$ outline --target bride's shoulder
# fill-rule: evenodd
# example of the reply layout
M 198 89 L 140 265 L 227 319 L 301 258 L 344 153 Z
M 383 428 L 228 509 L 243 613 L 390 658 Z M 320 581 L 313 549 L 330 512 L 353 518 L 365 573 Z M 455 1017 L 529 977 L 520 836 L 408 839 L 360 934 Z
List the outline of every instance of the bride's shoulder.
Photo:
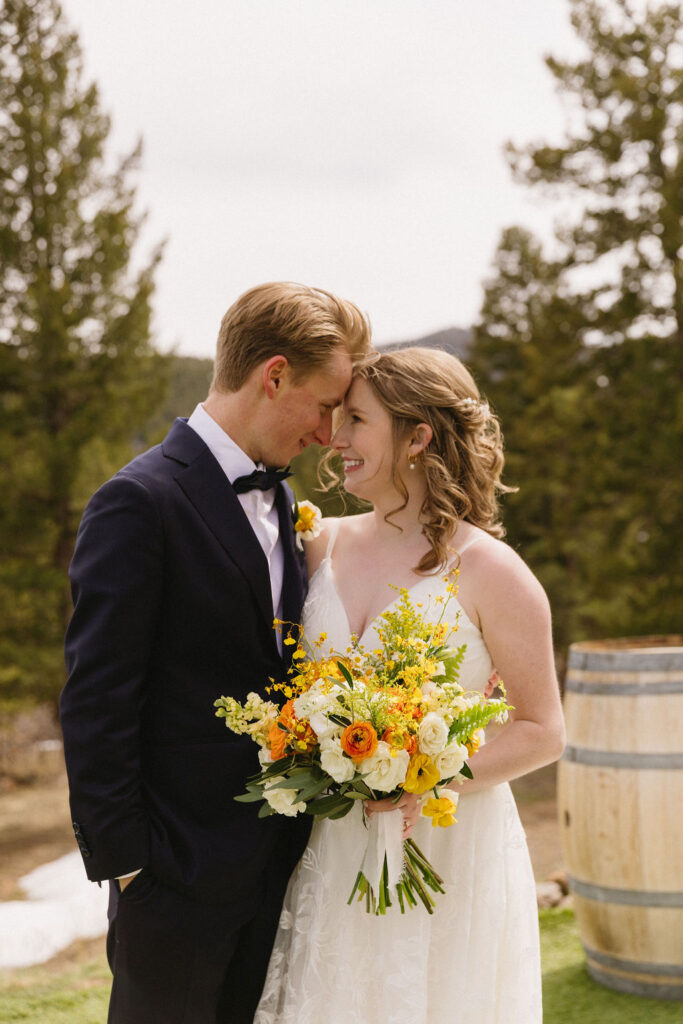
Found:
M 477 544 L 473 543 L 464 551 L 461 562 L 461 575 L 467 572 L 468 582 L 481 600 L 490 605 L 492 601 L 498 606 L 506 606 L 511 602 L 519 606 L 546 605 L 547 599 L 544 589 L 524 559 L 504 540 L 496 538 L 477 528 Z
M 329 552 L 332 546 L 344 548 L 345 545 L 352 543 L 365 531 L 370 513 L 350 516 L 336 517 L 326 517 L 321 522 L 321 528 L 318 536 L 311 540 L 305 542 L 306 559 L 309 576 L 316 570 Z

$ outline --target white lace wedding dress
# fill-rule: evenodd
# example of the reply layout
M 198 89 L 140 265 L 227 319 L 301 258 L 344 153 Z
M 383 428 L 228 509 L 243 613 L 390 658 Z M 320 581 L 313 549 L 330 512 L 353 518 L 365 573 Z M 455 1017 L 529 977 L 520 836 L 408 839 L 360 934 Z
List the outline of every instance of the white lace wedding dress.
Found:
M 315 821 L 308 846 L 289 884 L 263 994 L 253 1024 L 473 1024 L 540 1024 L 542 1017 L 538 924 L 534 880 L 524 834 L 509 786 L 504 784 L 460 798 L 456 825 L 435 829 L 425 817 L 417 825 L 413 837 L 445 881 L 446 895 L 436 895 L 437 909 L 431 917 L 420 905 L 402 915 L 396 903 L 383 918 L 367 914 L 363 902 L 347 906 L 365 846 L 365 829 L 358 804 L 344 819 Z M 326 558 L 312 577 L 303 616 L 307 636 L 315 637 L 324 630 L 335 649 L 343 652 L 349 644 L 349 623 L 336 589 L 331 562 L 332 537 Z M 493 667 L 481 634 L 454 599 L 448 604 L 447 615 L 457 629 L 451 642 L 467 645 L 460 680 L 466 689 L 483 690 Z M 443 591 L 442 573 L 421 579 L 411 590 L 412 601 L 422 601 L 425 613 L 431 597 Z M 371 622 L 360 642 L 372 649 L 376 629 Z

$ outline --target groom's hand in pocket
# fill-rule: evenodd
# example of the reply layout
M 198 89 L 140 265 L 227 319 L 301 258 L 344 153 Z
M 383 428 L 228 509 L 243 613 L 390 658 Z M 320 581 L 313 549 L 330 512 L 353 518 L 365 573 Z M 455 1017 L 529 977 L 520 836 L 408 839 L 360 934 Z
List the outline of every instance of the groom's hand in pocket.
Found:
M 116 880 L 118 884 L 120 892 L 123 892 L 128 885 L 140 874 L 140 868 L 139 870 L 131 874 L 122 877 L 118 877 Z

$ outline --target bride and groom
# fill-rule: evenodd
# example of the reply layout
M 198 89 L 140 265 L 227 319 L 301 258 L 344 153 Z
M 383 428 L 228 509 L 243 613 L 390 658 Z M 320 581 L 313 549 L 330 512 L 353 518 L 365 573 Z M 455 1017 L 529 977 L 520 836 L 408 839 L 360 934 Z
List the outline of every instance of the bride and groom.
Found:
M 222 318 L 211 393 L 186 421 L 178 419 L 162 444 L 134 460 L 94 494 L 83 516 L 70 573 L 75 607 L 65 642 L 69 678 L 60 702 L 74 829 L 90 880 L 110 880 L 110 924 L 106 948 L 114 975 L 109 1015 L 110 1024 L 235 1024 L 446 1023 L 475 1012 L 479 1021 L 497 1024 L 541 1021 L 535 893 L 525 841 L 506 781 L 559 757 L 563 737 L 547 600 L 526 565 L 502 542 L 495 494 L 501 490 L 502 446 L 498 425 L 462 364 L 448 354 L 417 349 L 370 355 L 369 325 L 356 306 L 319 289 L 275 283 L 251 289 Z M 313 825 L 306 816 L 257 818 L 253 804 L 234 802 L 258 764 L 250 738 L 230 734 L 213 715 L 213 702 L 220 693 L 240 698 L 286 676 L 289 650 L 272 629 L 273 618 L 305 623 L 309 636 L 325 631 L 336 650 L 345 650 L 352 632 L 370 642 L 377 617 L 391 602 L 391 585 L 406 586 L 426 607 L 444 586 L 444 566 L 459 565 L 458 644 L 467 643 L 461 680 L 468 689 L 484 689 L 494 664 L 504 678 L 514 712 L 508 725 L 476 754 L 475 778 L 463 786 L 456 827 L 434 834 L 414 801 L 404 798 L 401 813 L 448 884 L 433 918 L 417 911 L 377 920 L 345 902 L 364 827 L 359 815 Z M 279 475 L 259 467 L 284 466 L 309 443 L 330 444 L 333 411 L 344 412 L 332 443 L 344 460 L 344 487 L 373 505 L 372 513 L 326 522 L 320 536 L 301 553 L 294 541 L 291 491 Z

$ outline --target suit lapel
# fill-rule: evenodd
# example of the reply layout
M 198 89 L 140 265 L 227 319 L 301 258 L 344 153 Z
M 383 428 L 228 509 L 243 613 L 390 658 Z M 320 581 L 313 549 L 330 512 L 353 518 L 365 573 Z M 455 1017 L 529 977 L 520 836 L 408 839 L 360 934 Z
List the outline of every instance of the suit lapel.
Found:
M 292 518 L 293 495 L 288 485 L 280 484 L 276 490 L 276 503 L 279 519 L 279 534 L 284 555 L 284 565 L 282 599 L 283 619 L 287 622 L 299 624 L 306 591 L 306 574 L 304 554 L 296 547 Z M 292 647 L 284 647 L 284 655 L 286 662 L 290 664 Z
M 175 478 L 182 490 L 231 559 L 239 568 L 253 592 L 274 644 L 272 597 L 267 560 L 237 497 L 219 464 L 199 436 L 181 420 L 177 420 L 162 446 L 163 454 L 180 463 Z

